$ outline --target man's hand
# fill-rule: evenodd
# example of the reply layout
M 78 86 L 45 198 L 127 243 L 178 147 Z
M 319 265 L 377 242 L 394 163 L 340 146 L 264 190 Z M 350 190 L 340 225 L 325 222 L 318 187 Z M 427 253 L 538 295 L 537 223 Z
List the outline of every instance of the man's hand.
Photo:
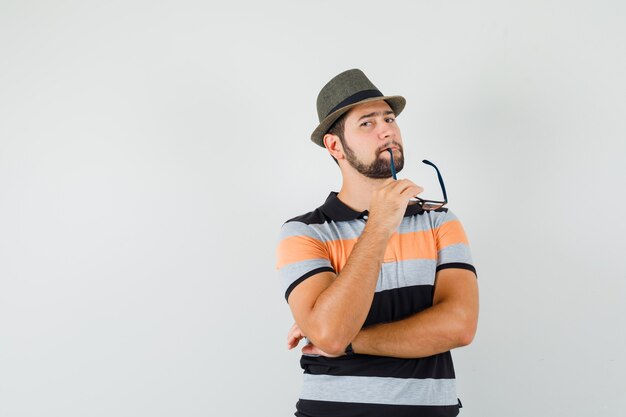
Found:
M 299 345 L 300 340 L 306 337 L 295 322 L 288 333 L 287 340 L 287 345 L 288 349 L 292 349 Z M 331 355 L 323 351 L 314 345 L 310 342 L 301 349 L 303 354 L 308 355 L 318 355 L 328 357 L 337 357 L 343 355 Z
M 294 323 L 288 333 L 287 338 L 287 346 L 289 350 L 290 350 L 296 347 L 299 343 L 301 339 L 306 337 L 296 323 Z
M 384 234 L 388 237 L 396 231 L 402 220 L 408 204 L 409 200 L 423 191 L 423 188 L 406 179 L 395 181 L 390 179 L 388 182 L 378 189 L 372 192 L 369 210 L 368 228 L 373 228 L 379 232 Z

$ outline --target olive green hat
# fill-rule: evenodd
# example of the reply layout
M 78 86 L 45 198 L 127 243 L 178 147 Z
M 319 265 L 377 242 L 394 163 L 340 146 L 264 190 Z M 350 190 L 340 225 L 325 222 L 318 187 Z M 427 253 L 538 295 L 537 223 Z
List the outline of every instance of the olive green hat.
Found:
M 324 147 L 323 138 L 335 121 L 345 113 L 355 106 L 359 104 L 380 100 L 385 100 L 393 110 L 396 117 L 400 114 L 405 106 L 406 102 L 405 98 L 401 96 L 384 96 L 365 75 L 360 69 L 352 69 L 343 72 L 331 79 L 322 89 L 317 98 L 317 109 L 319 122 L 319 126 L 314 130 L 311 136 L 311 140 L 320 146 Z

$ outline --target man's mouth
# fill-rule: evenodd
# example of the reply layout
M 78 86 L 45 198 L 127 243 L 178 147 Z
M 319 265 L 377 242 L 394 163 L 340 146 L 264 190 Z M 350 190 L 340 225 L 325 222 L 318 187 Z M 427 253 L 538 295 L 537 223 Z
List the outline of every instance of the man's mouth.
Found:
M 388 152 L 390 149 L 393 152 L 398 152 L 399 150 L 399 148 L 394 146 L 390 146 L 392 147 L 387 147 L 381 150 L 380 153 Z

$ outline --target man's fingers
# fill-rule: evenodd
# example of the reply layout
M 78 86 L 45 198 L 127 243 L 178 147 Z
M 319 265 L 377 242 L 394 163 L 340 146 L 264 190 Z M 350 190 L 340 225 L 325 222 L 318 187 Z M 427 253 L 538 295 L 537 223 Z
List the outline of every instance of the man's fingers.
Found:
M 412 198 L 424 191 L 423 187 L 415 185 L 412 185 L 403 190 L 402 195 L 408 199 Z
M 304 337 L 305 336 L 301 333 L 292 333 L 288 335 L 287 339 L 287 343 L 296 343 Z
M 403 198 L 407 200 L 416 196 L 424 191 L 423 187 L 417 185 L 411 181 L 406 179 L 395 181 L 395 183 L 390 186 L 389 191 L 399 193 Z
M 294 322 L 294 324 L 289 331 L 287 337 L 287 345 L 288 349 L 292 349 L 298 345 L 300 340 L 305 337 L 300 328 Z
M 423 191 L 422 187 L 417 185 L 411 181 L 407 180 L 401 184 L 400 193 L 404 195 L 409 194 L 413 195 L 414 196 Z
M 302 335 L 302 332 L 300 328 L 294 323 L 288 332 L 287 338 L 289 339 L 290 338 L 298 335 Z
M 413 196 L 418 194 L 423 191 L 423 188 L 417 185 L 410 180 L 406 179 L 400 179 L 402 180 L 393 181 L 385 185 L 381 188 L 387 188 L 391 191 L 394 191 L 403 194 L 410 190 L 411 193 L 414 193 Z
M 304 346 L 301 350 L 302 353 L 307 354 L 316 354 L 315 349 L 313 344 L 309 343 L 308 344 Z
M 303 338 L 301 337 L 292 337 L 294 338 L 290 338 L 287 342 L 287 345 L 288 349 L 292 349 L 296 347 L 299 343 L 299 341 Z

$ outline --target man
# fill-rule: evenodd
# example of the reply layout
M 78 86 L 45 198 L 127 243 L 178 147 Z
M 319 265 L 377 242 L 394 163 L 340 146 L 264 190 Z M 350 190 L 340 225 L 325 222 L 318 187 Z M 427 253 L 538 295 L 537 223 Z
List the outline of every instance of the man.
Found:
M 288 336 L 288 347 L 293 349 L 304 336 L 310 341 L 302 350 L 303 385 L 295 416 L 455 416 L 460 411 L 450 350 L 471 343 L 476 330 L 478 313 L 478 290 L 467 239 L 459 220 L 445 207 L 433 208 L 414 202 L 422 188 L 407 179 L 392 180 L 392 165 L 400 172 L 404 163 L 403 143 L 396 118 L 404 108 L 405 98 L 398 96 L 384 96 L 360 70 L 354 69 L 339 74 L 326 84 L 318 96 L 317 107 L 320 123 L 311 136 L 313 142 L 326 148 L 340 168 L 343 179 L 340 193 L 331 193 L 323 205 L 311 212 L 287 221 L 281 229 L 277 266 L 295 322 Z

